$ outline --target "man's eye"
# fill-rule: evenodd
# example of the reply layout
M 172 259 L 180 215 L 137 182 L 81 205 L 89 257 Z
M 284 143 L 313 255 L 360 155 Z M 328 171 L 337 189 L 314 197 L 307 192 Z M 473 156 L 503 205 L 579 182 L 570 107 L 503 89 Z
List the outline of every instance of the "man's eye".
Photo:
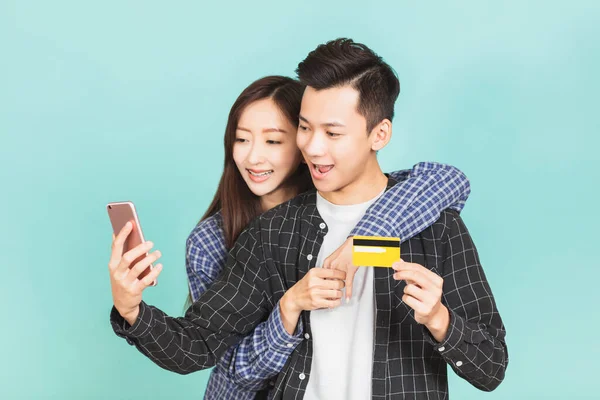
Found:
M 300 130 L 305 131 L 309 129 L 305 126 L 300 125 L 299 128 Z
M 341 134 L 339 134 L 331 132 L 327 132 L 327 136 L 328 135 L 333 138 L 341 136 Z

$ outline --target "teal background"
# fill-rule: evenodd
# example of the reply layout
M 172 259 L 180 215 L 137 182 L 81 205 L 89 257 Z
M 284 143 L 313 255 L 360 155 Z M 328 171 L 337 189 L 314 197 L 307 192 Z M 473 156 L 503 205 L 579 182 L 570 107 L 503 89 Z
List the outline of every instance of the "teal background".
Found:
M 148 289 L 144 299 L 173 315 L 182 315 L 187 289 L 184 268 L 184 241 L 212 198 L 222 166 L 222 139 L 227 113 L 238 93 L 254 79 L 269 74 L 292 74 L 298 62 L 319 43 L 344 35 L 371 46 L 395 68 L 402 82 L 392 143 L 379 156 L 385 170 L 407 168 L 422 159 L 456 164 L 471 178 L 472 194 L 462 215 L 474 238 L 508 332 L 510 363 L 504 383 L 494 393 L 483 393 L 451 374 L 452 399 L 599 399 L 599 263 L 597 258 L 599 177 L 600 7 L 595 1 L 549 2 L 490 2 L 466 1 L 455 4 L 400 2 L 258 2 L 233 4 L 228 2 L 54 2 L 2 1 L 0 5 L 0 244 L 2 257 L 0 399 L 200 399 L 209 371 L 182 376 L 163 371 L 113 334 L 108 321 L 111 299 L 107 267 L 112 232 L 105 210 L 106 202 L 127 199 L 136 203 L 146 236 L 164 253 L 159 287 Z

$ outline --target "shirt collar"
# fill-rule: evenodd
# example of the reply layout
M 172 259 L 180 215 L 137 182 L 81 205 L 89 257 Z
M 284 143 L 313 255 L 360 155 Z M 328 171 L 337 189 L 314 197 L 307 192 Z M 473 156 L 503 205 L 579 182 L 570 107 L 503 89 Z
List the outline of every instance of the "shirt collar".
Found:
M 327 227 L 319 213 L 317 209 L 316 204 L 317 193 L 316 189 L 312 189 L 300 195 L 304 197 L 302 203 L 303 209 L 301 215 L 301 219 L 306 222 L 310 224 L 317 230 L 319 230 L 325 234 L 327 233 Z M 397 184 L 398 182 L 392 178 L 389 174 L 385 173 L 385 174 L 388 179 L 386 187 L 386 191 Z

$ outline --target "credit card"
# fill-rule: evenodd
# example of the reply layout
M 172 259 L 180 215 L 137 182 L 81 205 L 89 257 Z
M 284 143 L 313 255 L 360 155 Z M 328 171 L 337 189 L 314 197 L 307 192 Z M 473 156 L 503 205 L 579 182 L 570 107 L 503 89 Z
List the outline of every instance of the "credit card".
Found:
M 362 236 L 353 236 L 353 265 L 359 266 L 391 267 L 393 263 L 400 260 L 400 238 L 394 237 Z

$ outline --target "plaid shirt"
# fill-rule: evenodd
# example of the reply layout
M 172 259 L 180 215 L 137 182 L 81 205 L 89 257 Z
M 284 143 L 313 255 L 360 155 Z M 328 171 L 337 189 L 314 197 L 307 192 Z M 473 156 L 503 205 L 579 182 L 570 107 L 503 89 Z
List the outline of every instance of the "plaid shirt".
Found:
M 502 381 L 508 360 L 504 339 L 505 330 L 470 236 L 457 211 L 443 211 L 437 221 L 418 235 L 404 242 L 401 247 L 402 259 L 426 266 L 444 278 L 443 302 L 449 309 L 451 322 L 446 339 L 438 344 L 425 328 L 414 321 L 412 310 L 401 301 L 405 282 L 393 280 L 390 269 L 375 268 L 376 321 L 372 381 L 372 398 L 377 399 L 404 397 L 430 399 L 447 398 L 447 363 L 458 374 L 482 390 L 492 390 Z M 111 314 L 112 329 L 162 367 L 180 373 L 188 373 L 214 365 L 223 354 L 269 316 L 286 290 L 302 278 L 315 264 L 327 227 L 316 210 L 316 194 L 314 190 L 303 194 L 269 211 L 253 221 L 241 235 L 229 255 L 224 273 L 187 312 L 185 318 L 171 318 L 156 308 L 141 302 L 138 320 L 130 327 L 113 307 Z M 309 313 L 305 311 L 301 316 L 305 332 L 304 339 L 288 359 L 274 386 L 273 398 L 302 399 L 310 374 L 312 347 Z
M 352 235 L 398 236 L 405 239 L 412 237 L 437 220 L 442 210 L 449 207 L 458 211 L 462 209 L 470 191 L 470 186 L 465 175 L 454 167 L 436 163 L 419 163 L 410 170 L 394 171 L 389 175 L 400 183 L 390 189 L 368 210 L 363 219 L 352 231 Z M 268 381 L 282 370 L 289 356 L 303 339 L 303 328 L 301 322 L 294 335 L 289 335 L 282 325 L 278 303 L 267 321 L 258 325 L 252 334 L 245 337 L 239 344 L 228 349 L 212 371 L 205 393 L 205 400 L 220 399 L 254 400 L 257 390 L 266 389 L 276 381 Z M 225 245 L 221 214 L 218 212 L 197 225 L 188 237 L 186 244 L 186 266 L 192 299 L 196 301 L 220 275 L 226 262 L 227 252 Z

